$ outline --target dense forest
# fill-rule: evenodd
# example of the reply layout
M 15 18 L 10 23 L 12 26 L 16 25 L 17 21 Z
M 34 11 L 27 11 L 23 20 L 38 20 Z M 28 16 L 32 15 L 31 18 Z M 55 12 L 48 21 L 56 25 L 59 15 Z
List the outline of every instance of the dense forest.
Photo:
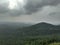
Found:
M 43 23 L 45 22 L 34 25 L 26 27 L 20 28 L 16 29 L 18 28 L 14 29 L 12 28 L 14 27 L 10 28 L 12 27 L 8 28 L 4 28 L 3 31 L 1 28 L 0 33 L 0 45 L 54 45 L 54 43 L 58 43 L 60 44 L 59 41 L 60 43 L 60 25 L 54 25 L 47 23 Z M 59 44 L 55 44 L 57 45 Z
M 59 36 L 55 36 L 53 35 L 51 36 L 42 36 L 38 37 L 40 36 L 32 37 L 25 37 L 21 38 L 15 37 L 16 38 L 11 37 L 7 38 L 7 37 L 3 39 L 4 38 L 0 38 L 0 45 L 49 45 L 53 43 L 57 43 L 60 42 L 60 37 Z

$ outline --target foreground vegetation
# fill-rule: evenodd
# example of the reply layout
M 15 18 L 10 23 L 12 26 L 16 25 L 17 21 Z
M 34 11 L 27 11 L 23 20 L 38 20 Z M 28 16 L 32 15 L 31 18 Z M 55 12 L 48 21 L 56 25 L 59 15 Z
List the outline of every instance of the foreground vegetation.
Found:
M 54 45 L 58 45 L 60 44 L 59 42 L 58 44 L 59 41 L 60 42 L 60 37 L 58 36 L 37 36 L 35 37 L 32 36 L 28 37 L 21 37 L 23 38 L 18 37 L 20 38 L 16 37 L 17 38 L 10 37 L 6 38 L 8 37 L 5 38 L 4 36 L 4 40 L 2 37 L 0 40 L 0 45 L 53 45 L 53 44 L 54 43 Z M 56 42 L 55 44 L 54 42 Z
M 56 42 L 49 45 L 60 45 L 60 42 L 56 43 Z

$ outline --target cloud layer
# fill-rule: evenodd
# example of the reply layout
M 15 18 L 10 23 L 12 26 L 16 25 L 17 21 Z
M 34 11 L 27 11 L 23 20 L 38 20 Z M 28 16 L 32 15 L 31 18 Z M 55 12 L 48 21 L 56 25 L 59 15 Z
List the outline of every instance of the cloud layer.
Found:
M 50 5 L 48 6 L 55 6 L 59 4 L 60 2 L 60 0 L 27 0 L 27 2 L 26 6 L 22 7 L 21 7 L 19 3 L 18 6 L 19 9 L 16 8 L 15 10 L 10 10 L 8 7 L 8 3 L 9 5 L 8 1 L 6 2 L 5 0 L 5 2 L 1 0 L 0 9 L 0 13 L 5 13 L 3 14 L 7 13 L 11 15 L 15 15 L 16 17 L 16 15 L 27 14 L 31 14 L 40 10 L 42 10 L 42 7 Z M 3 2 L 4 2 L 4 3 L 3 4 Z
M 3 1 L 5 0 L 0 0 L 1 1 L 0 4 L 0 20 L 3 21 L 11 21 L 24 22 L 35 22 L 33 23 L 37 22 L 36 23 L 44 21 L 42 22 L 45 22 L 56 23 L 54 24 L 59 23 L 60 25 L 60 19 L 59 21 L 60 17 L 60 0 L 27 0 L 26 5 L 23 6 L 23 7 L 19 4 L 21 3 L 18 3 L 18 7 L 14 9 L 12 9 L 12 10 L 8 8 L 9 5 L 8 0 Z

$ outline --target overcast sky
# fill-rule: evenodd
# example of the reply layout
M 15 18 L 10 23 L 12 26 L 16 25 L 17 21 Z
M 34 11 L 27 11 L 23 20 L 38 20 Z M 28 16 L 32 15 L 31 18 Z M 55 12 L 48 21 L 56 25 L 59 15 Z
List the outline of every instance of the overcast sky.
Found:
M 1 21 L 6 22 L 20 22 L 29 23 L 33 23 L 46 22 L 56 24 L 60 24 L 60 0 L 0 0 L 0 22 L 3 22 Z

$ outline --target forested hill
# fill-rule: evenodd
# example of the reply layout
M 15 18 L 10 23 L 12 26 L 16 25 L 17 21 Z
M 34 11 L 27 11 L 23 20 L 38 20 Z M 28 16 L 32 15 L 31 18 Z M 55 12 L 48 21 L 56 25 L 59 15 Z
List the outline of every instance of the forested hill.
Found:
M 38 36 L 45 35 L 49 35 L 56 34 L 54 35 L 59 34 L 60 34 L 60 25 L 54 25 L 47 23 L 42 22 L 44 23 L 40 23 L 30 26 L 21 28 L 20 26 L 9 26 L 5 25 L 4 28 L 1 24 L 0 31 L 0 37 L 3 37 L 1 36 L 6 37 L 22 37 L 25 36 L 23 37 L 28 36 Z M 12 25 L 12 24 L 11 23 L 11 25 Z M 13 25 L 14 25 L 14 24 L 13 23 Z M 1 27 L 2 27 L 2 28 L 1 29 Z
M 35 25 L 29 26 L 31 27 L 27 27 L 20 29 L 19 30 L 20 34 L 22 34 L 26 36 L 26 35 L 31 36 L 43 35 L 47 35 L 56 34 L 60 34 L 60 25 L 53 25 L 48 23 L 42 22 L 43 23 L 39 23 Z

